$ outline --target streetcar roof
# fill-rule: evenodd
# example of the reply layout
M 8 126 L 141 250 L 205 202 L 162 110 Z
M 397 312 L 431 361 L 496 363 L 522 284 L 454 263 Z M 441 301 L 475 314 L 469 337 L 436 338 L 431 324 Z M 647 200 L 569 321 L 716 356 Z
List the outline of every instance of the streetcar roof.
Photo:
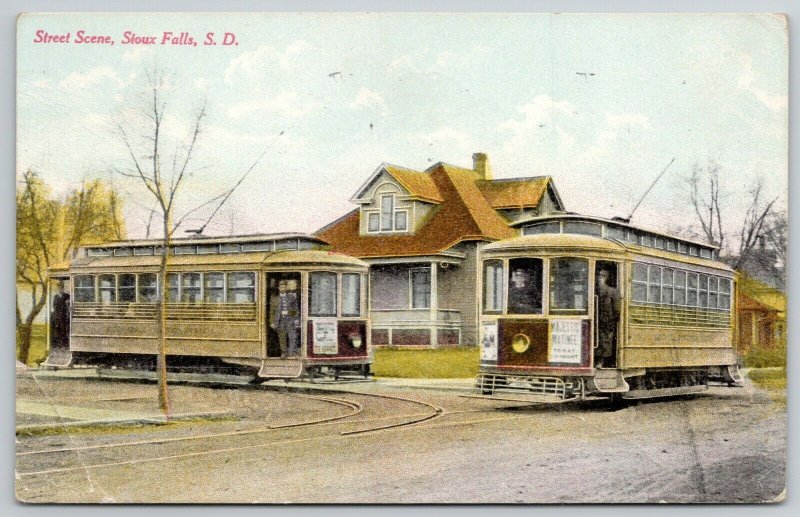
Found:
M 281 232 L 279 233 L 264 233 L 223 236 L 199 236 L 171 238 L 169 242 L 173 245 L 192 245 L 242 243 L 249 243 L 279 241 L 296 239 L 319 244 L 328 244 L 325 240 L 309 234 L 290 232 Z M 117 241 L 93 245 L 82 246 L 85 249 L 100 249 L 151 246 L 159 246 L 163 244 L 163 239 L 136 239 Z
M 735 271 L 725 263 L 715 260 L 685 255 L 608 238 L 578 234 L 573 234 L 551 233 L 553 234 L 544 234 L 524 235 L 491 243 L 484 246 L 481 251 L 485 253 L 501 252 L 530 251 L 536 249 L 549 249 L 553 250 L 566 249 L 585 251 L 595 251 L 621 254 L 630 253 L 642 256 L 654 257 L 686 264 L 709 267 L 731 272 Z
M 555 220 L 571 220 L 591 222 L 606 225 L 610 225 L 625 228 L 663 238 L 682 242 L 711 250 L 716 250 L 720 248 L 713 244 L 706 242 L 683 237 L 634 225 L 619 219 L 610 219 L 594 216 L 575 213 L 568 213 L 556 213 L 547 215 L 524 218 L 509 224 L 510 226 L 523 229 L 528 226 Z
M 355 266 L 367 269 L 369 264 L 356 258 L 332 252 L 320 250 L 284 250 L 273 252 L 247 252 L 227 254 L 201 255 L 169 255 L 169 268 L 185 266 L 205 266 L 250 265 L 254 267 L 279 264 L 294 265 L 300 265 L 319 264 L 327 266 Z M 150 255 L 148 256 L 110 256 L 96 257 L 88 256 L 75 259 L 71 264 L 72 268 L 78 270 L 156 268 L 160 266 L 161 255 Z

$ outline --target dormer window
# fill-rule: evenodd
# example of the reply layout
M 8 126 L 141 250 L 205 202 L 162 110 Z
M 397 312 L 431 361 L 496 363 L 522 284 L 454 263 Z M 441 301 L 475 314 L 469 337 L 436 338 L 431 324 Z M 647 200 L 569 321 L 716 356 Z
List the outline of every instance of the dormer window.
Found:
M 368 212 L 368 222 L 367 227 L 369 232 L 373 233 L 404 232 L 408 230 L 408 210 L 404 208 L 400 209 L 396 208 L 395 194 L 381 194 L 379 203 L 380 212 Z

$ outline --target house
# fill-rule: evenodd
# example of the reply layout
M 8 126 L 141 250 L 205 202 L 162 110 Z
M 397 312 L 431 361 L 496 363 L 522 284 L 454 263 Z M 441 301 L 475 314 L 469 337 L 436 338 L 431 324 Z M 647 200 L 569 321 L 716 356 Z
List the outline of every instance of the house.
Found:
M 485 243 L 514 236 L 519 232 L 509 226 L 513 221 L 563 210 L 563 205 L 550 176 L 493 180 L 489 158 L 481 152 L 473 156 L 473 169 L 467 169 L 439 162 L 422 172 L 386 163 L 380 165 L 350 199 L 359 207 L 317 231 L 316 236 L 330 243 L 333 250 L 360 258 L 370 263 L 370 300 L 373 345 L 438 347 L 476 344 L 478 321 L 479 248 Z
M 759 280 L 741 273 L 738 284 L 737 297 L 737 313 L 738 327 L 736 348 L 738 352 L 744 354 L 754 350 L 773 349 L 777 346 L 786 344 L 786 296 L 783 292 L 773 288 Z

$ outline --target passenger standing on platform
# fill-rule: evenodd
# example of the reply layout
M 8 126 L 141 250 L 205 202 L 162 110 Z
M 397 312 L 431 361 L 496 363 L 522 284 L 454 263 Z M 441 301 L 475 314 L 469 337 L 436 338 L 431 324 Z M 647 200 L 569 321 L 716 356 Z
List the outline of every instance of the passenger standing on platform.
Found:
M 609 271 L 602 270 L 597 271 L 596 292 L 598 307 L 598 346 L 595 356 L 595 367 L 614 366 L 615 348 L 617 329 L 620 313 L 620 297 L 617 289 L 608 285 Z
M 51 346 L 56 347 L 65 348 L 69 346 L 70 314 L 70 296 L 65 291 L 64 281 L 58 281 L 58 293 L 53 297 L 53 307 L 51 317 L 51 331 L 52 335 L 51 342 Z
M 300 322 L 299 315 L 299 300 L 298 295 L 295 289 L 290 290 L 287 279 L 279 281 L 279 293 L 277 302 L 275 306 L 272 322 L 272 328 L 277 331 L 282 358 L 293 357 L 297 355 L 299 351 L 299 328 Z

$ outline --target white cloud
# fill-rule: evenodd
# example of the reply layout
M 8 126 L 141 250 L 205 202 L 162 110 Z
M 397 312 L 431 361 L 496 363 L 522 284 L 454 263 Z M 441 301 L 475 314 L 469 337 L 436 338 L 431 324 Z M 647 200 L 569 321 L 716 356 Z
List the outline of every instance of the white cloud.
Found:
M 37 88 L 44 89 L 49 89 L 50 85 L 49 81 L 45 79 L 43 79 L 39 80 L 33 81 L 32 85 Z
M 380 94 L 362 86 L 361 89 L 357 92 L 354 100 L 350 105 L 351 108 L 359 108 L 378 111 L 382 115 L 389 115 L 389 110 L 383 98 Z
M 544 129 L 550 131 L 549 125 L 553 125 L 557 118 L 574 116 L 575 108 L 567 101 L 556 101 L 546 94 L 539 94 L 532 101 L 519 107 L 517 111 L 523 115 L 522 120 L 510 119 L 500 124 L 500 129 L 510 131 L 512 135 L 505 145 L 506 151 L 511 152 L 530 146 L 531 142 L 537 139 L 537 133 Z M 556 129 L 561 129 L 560 134 L 563 141 L 567 143 L 574 141 L 563 137 L 564 130 L 557 124 Z
M 72 91 L 84 89 L 104 81 L 112 82 L 118 88 L 124 86 L 124 83 L 110 67 L 102 66 L 90 70 L 84 73 L 75 72 L 70 74 L 63 80 L 59 83 L 59 87 L 65 90 Z
M 756 78 L 753 69 L 752 57 L 748 54 L 742 53 L 739 59 L 742 69 L 741 74 L 738 79 L 737 84 L 738 89 L 750 92 L 760 102 L 773 112 L 788 108 L 788 96 L 772 94 L 759 87 L 755 86 Z
M 142 61 L 146 57 L 154 55 L 154 51 L 152 49 L 145 46 L 134 46 L 129 50 L 123 53 L 122 57 L 124 61 L 134 62 L 134 63 Z
M 319 104 L 312 101 L 301 101 L 297 92 L 290 91 L 288 92 L 283 92 L 273 97 L 250 101 L 243 101 L 234 103 L 229 105 L 226 110 L 226 114 L 230 117 L 236 119 L 262 111 L 276 113 L 292 118 L 297 118 L 305 115 L 319 108 Z
M 271 46 L 263 45 L 256 48 L 255 50 L 246 52 L 231 60 L 224 74 L 224 79 L 227 84 L 233 83 L 239 75 L 249 78 L 256 76 L 263 72 L 268 70 L 276 64 L 281 69 L 288 69 L 297 56 L 303 52 L 308 46 L 304 41 L 298 40 L 288 45 L 282 52 Z
M 194 82 L 194 88 L 201 90 L 207 90 L 209 85 L 209 83 L 207 79 L 203 78 L 197 78 Z

